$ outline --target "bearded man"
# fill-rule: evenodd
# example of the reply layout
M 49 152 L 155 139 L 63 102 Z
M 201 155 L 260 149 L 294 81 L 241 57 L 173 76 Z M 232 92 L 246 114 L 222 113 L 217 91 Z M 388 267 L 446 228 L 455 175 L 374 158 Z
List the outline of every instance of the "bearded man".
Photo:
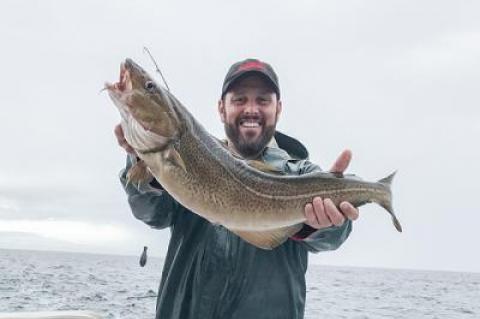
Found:
M 358 219 L 359 211 L 346 201 L 336 207 L 330 199 L 317 197 L 305 206 L 306 221 L 303 229 L 277 248 L 270 250 L 263 250 L 248 243 L 222 226 L 213 224 L 179 204 L 155 180 L 147 185 L 139 186 L 126 183 L 126 172 L 137 161 L 134 152 L 125 139 L 119 124 L 114 130 L 119 143 L 129 154 L 126 168 L 121 174 L 121 181 L 126 191 L 131 209 L 135 217 L 154 228 L 170 228 L 171 236 L 158 294 L 156 313 L 156 319 L 222 318 L 241 319 L 247 318 L 268 319 L 295 319 L 304 317 L 306 288 L 305 277 L 308 261 L 308 253 L 337 249 L 347 238 L 352 228 L 352 220 Z M 233 153 L 246 159 L 260 160 L 286 174 L 299 175 L 318 170 L 319 166 L 308 161 L 308 151 L 299 141 L 275 130 L 282 108 L 278 78 L 272 67 L 267 63 L 254 59 L 248 59 L 233 64 L 225 77 L 218 106 L 218 112 L 225 128 L 226 137 L 225 146 Z M 350 162 L 351 152 L 346 150 L 338 158 L 330 171 L 343 172 Z

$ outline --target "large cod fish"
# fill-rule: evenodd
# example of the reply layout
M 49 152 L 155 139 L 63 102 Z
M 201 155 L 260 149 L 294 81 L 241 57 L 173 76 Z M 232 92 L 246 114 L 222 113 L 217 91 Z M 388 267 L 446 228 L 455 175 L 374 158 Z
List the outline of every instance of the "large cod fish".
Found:
M 121 114 L 123 130 L 127 141 L 135 150 L 141 161 L 132 168 L 136 180 L 143 168 L 148 168 L 148 173 L 153 175 L 167 192 L 185 207 L 213 223 L 220 224 L 255 246 L 265 249 L 272 249 L 281 244 L 301 229 L 305 220 L 304 207 L 315 197 L 330 198 L 337 206 L 343 201 L 347 201 L 356 207 L 372 202 L 377 203 L 389 212 L 397 230 L 401 232 L 401 226 L 392 209 L 390 185 L 395 173 L 377 182 L 367 182 L 353 175 L 345 175 L 322 172 L 315 172 L 299 176 L 288 176 L 271 172 L 255 161 L 248 161 L 232 155 L 222 142 L 208 133 L 191 114 L 171 93 L 160 86 L 138 65 L 129 58 L 121 66 L 119 82 L 112 84 L 106 83 L 105 88 Z

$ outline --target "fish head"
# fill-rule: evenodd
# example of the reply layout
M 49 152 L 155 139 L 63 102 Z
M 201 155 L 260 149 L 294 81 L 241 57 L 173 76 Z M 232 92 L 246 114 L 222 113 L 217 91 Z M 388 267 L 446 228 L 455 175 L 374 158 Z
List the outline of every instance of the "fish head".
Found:
M 127 59 L 120 65 L 120 74 L 119 81 L 112 84 L 106 83 L 105 88 L 108 92 L 110 97 L 119 110 L 122 120 L 122 127 L 127 141 L 135 150 L 143 152 L 162 147 L 169 141 L 179 134 L 180 127 L 178 117 L 173 107 L 169 93 L 154 81 L 154 80 L 145 70 L 131 59 Z

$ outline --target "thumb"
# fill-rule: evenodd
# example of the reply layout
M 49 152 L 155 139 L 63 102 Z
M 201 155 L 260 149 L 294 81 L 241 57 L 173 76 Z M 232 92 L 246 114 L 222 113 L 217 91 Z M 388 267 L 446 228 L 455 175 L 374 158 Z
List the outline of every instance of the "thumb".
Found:
M 330 170 L 330 172 L 339 173 L 343 173 L 347 168 L 352 158 L 352 153 L 349 149 L 345 149 L 339 156 L 334 163 Z
M 121 124 L 117 124 L 114 129 L 114 133 L 116 137 L 119 141 L 124 139 L 124 134 Z

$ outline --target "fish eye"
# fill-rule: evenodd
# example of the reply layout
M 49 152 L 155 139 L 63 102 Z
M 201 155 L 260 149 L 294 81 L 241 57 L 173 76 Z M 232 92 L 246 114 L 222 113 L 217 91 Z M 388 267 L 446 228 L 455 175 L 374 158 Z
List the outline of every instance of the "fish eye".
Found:
M 156 86 L 154 82 L 152 81 L 147 81 L 145 84 L 145 88 L 150 91 L 154 89 Z

